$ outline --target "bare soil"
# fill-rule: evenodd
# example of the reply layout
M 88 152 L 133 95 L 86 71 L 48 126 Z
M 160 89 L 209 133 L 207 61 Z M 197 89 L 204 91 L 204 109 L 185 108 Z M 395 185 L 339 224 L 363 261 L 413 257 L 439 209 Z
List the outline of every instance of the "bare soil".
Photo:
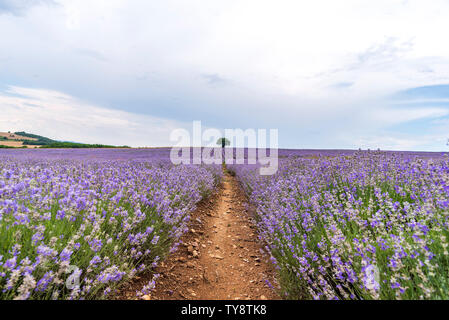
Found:
M 22 141 L 12 141 L 6 140 L 8 141 L 0 140 L 0 145 L 2 145 L 11 147 L 20 148 L 24 146 Z M 28 148 L 38 148 L 41 146 L 39 145 L 24 145 Z
M 4 132 L 0 132 L 0 137 L 5 137 L 10 140 L 27 140 L 36 141 L 37 139 L 35 138 L 27 137 L 19 135 L 12 133 Z
M 168 256 L 153 272 L 160 274 L 154 292 L 143 299 L 150 300 L 250 300 L 280 299 L 275 290 L 271 289 L 267 281 L 276 287 L 275 272 L 267 254 L 262 252 L 262 245 L 257 236 L 257 229 L 247 208 L 245 196 L 234 176 L 226 174 L 221 187 L 216 194 L 199 204 L 197 210 L 193 212 L 188 232 L 181 239 L 182 243 L 177 250 Z M 136 299 L 136 290 L 139 290 L 152 279 L 152 272 L 128 284 L 118 294 L 117 299 Z
M 21 147 L 23 146 L 23 142 L 21 141 L 8 141 L 0 140 L 0 145 L 2 145 L 12 147 Z

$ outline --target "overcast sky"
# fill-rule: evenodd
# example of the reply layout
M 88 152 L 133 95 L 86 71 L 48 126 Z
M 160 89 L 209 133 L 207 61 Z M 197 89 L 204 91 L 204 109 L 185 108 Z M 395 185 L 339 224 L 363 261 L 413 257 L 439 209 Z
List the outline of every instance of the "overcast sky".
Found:
M 142 146 L 170 146 L 169 135 L 174 128 L 191 128 L 193 120 L 201 120 L 204 126 L 219 128 L 278 128 L 280 147 L 299 148 L 369 148 L 440 151 L 449 149 L 446 142 L 449 137 L 449 44 L 447 40 L 449 1 L 334 1 L 234 0 L 218 1 L 166 0 L 162 1 L 104 0 L 0 0 L 0 131 L 23 130 L 62 140 Z

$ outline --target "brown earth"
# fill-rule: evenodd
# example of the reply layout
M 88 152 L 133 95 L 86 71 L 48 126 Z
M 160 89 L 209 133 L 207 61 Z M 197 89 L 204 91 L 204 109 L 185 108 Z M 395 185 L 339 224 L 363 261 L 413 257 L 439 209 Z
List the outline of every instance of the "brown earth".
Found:
M 266 283 L 267 280 L 276 287 L 275 272 L 267 254 L 261 251 L 262 245 L 258 239 L 256 227 L 246 207 L 246 198 L 234 176 L 226 174 L 221 187 L 210 199 L 199 203 L 197 210 L 193 212 L 189 231 L 181 239 L 182 243 L 176 251 L 168 256 L 154 272 L 160 274 L 154 292 L 149 296 L 143 298 L 147 300 L 230 300 L 249 300 L 280 299 L 276 292 Z M 117 296 L 118 299 L 136 299 L 136 291 L 140 289 L 152 279 L 152 274 L 149 273 L 126 285 Z
M 8 141 L 0 140 L 0 145 L 2 145 L 12 147 L 20 148 L 24 146 L 22 141 Z M 40 145 L 24 145 L 28 148 L 36 148 L 40 147 Z
M 10 140 L 27 140 L 36 141 L 37 139 L 35 138 L 27 137 L 19 135 L 12 133 L 4 132 L 0 132 L 0 137 L 5 137 Z
M 0 145 L 8 146 L 13 147 L 21 147 L 23 146 L 23 142 L 21 141 L 8 141 L 0 140 Z

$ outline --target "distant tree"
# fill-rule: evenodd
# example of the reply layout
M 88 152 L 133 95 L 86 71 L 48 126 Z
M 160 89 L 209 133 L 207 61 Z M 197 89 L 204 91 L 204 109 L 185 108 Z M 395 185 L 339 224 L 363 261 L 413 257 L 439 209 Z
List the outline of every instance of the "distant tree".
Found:
M 224 167 L 225 165 L 225 160 L 224 153 L 225 147 L 230 145 L 230 141 L 226 138 L 224 137 L 217 139 L 217 145 L 221 145 L 222 149 L 222 161 Z
M 223 137 L 221 139 L 220 137 L 217 141 L 217 145 L 221 145 L 223 149 L 224 148 L 226 147 L 224 146 L 229 146 L 230 144 L 230 142 L 227 138 Z

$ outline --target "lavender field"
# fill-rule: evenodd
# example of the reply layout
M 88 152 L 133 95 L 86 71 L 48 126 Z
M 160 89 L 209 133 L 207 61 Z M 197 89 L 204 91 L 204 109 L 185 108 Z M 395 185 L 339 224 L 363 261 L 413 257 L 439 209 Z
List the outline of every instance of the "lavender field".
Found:
M 247 196 L 256 218 L 259 239 L 269 254 L 276 269 L 281 297 L 287 299 L 449 299 L 449 160 L 447 154 L 340 150 L 279 150 L 279 170 L 273 176 L 260 176 L 257 165 L 227 165 L 227 170 L 236 177 Z M 179 247 L 179 239 L 187 231 L 191 213 L 199 202 L 218 188 L 223 176 L 222 167 L 217 165 L 173 165 L 169 158 L 169 149 L 89 150 L 5 150 L 0 152 L 0 299 L 112 299 L 119 287 L 145 271 L 152 270 L 168 255 Z M 158 274 L 134 295 L 138 297 L 150 294 Z M 72 283 L 76 277 L 80 283 Z
M 434 153 L 354 152 L 312 152 L 284 151 L 279 170 L 275 176 L 259 176 L 255 166 L 232 166 L 230 170 L 238 177 L 256 210 L 261 241 L 265 241 L 278 271 L 284 297 L 288 299 L 449 299 L 449 256 L 447 248 L 449 244 L 449 160 L 447 155 Z
M 98 299 L 110 297 L 120 284 L 135 277 L 141 271 L 155 267 L 170 250 L 176 249 L 180 235 L 186 231 L 191 212 L 197 203 L 215 188 L 221 176 L 221 166 L 173 166 L 170 162 L 165 149 L 159 150 L 86 150 L 17 150 L 0 152 L 0 299 Z M 135 294 L 139 296 L 146 294 L 154 285 L 154 280 Z M 78 277 L 79 283 L 68 285 Z

